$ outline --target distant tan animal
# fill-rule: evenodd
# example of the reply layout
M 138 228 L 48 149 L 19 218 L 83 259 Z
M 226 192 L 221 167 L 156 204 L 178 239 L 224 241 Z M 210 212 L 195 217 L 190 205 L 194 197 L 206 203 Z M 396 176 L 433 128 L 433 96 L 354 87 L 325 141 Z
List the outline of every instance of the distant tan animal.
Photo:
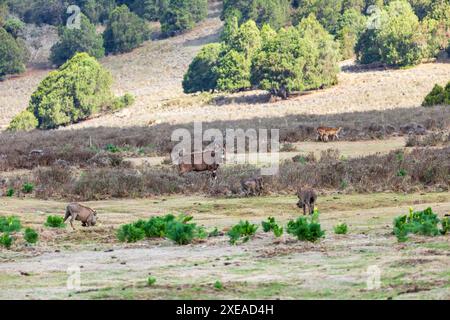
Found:
M 97 219 L 97 212 L 92 209 L 77 203 L 71 203 L 67 206 L 64 221 L 65 223 L 70 216 L 70 223 L 74 231 L 75 229 L 73 223 L 74 220 L 82 222 L 82 226 L 85 227 L 95 226 Z
M 297 193 L 299 200 L 297 204 L 298 207 L 303 210 L 304 215 L 306 215 L 306 207 L 308 207 L 309 211 L 308 211 L 310 215 L 312 215 L 314 211 L 315 204 L 317 200 L 317 195 L 315 191 L 313 189 L 309 188 L 300 188 Z
M 317 140 L 324 142 L 328 142 L 330 140 L 339 140 L 339 134 L 342 130 L 342 128 L 341 127 L 337 128 L 325 127 L 320 127 L 318 128 L 317 129 L 317 133 L 318 135 Z
M 246 196 L 253 195 L 261 195 L 264 189 L 263 181 L 263 177 L 252 177 L 254 178 L 245 179 L 241 180 L 242 191 L 244 192 Z

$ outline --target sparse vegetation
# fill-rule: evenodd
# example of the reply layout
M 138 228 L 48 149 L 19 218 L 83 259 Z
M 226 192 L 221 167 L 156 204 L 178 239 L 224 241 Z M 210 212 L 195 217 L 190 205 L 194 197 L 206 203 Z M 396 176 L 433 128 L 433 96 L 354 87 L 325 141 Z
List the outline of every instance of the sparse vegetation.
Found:
M 436 236 L 440 234 L 439 230 L 438 225 L 441 222 L 438 217 L 430 207 L 422 211 L 415 211 L 411 207 L 409 214 L 397 217 L 394 221 L 394 233 L 399 241 L 402 242 L 408 240 L 408 234 L 415 234 L 427 236 Z M 443 231 L 448 225 L 443 227 Z
M 0 245 L 3 246 L 8 249 L 11 247 L 14 241 L 14 239 L 9 233 L 5 232 L 6 233 L 0 234 Z
M 283 234 L 283 228 L 279 226 L 276 222 L 274 217 L 269 217 L 267 221 L 263 221 L 262 223 L 263 231 L 267 233 L 273 231 L 274 235 L 277 237 L 281 237 Z
M 50 215 L 51 216 L 48 216 L 45 224 L 43 224 L 47 227 L 52 228 L 65 228 L 64 220 L 62 217 L 58 216 L 54 216 Z
M 318 218 L 319 213 L 316 208 L 313 217 L 299 217 L 296 221 L 292 220 L 288 223 L 287 228 L 287 232 L 292 235 L 298 238 L 299 241 L 304 241 L 314 242 L 325 236 L 325 232 L 321 228 Z
M 222 282 L 218 280 L 214 283 L 214 289 L 219 290 L 223 290 L 224 287 L 223 286 Z
M 252 224 L 248 221 L 240 221 L 237 225 L 233 226 L 229 232 L 227 233 L 230 239 L 229 242 L 233 245 L 237 244 L 240 240 L 243 243 L 248 242 L 255 234 L 258 228 L 258 226 L 254 224 Z
M 21 231 L 22 227 L 20 219 L 14 216 L 6 217 L 2 216 L 1 218 L 0 216 L 0 232 L 4 232 L 8 233 Z
M 334 227 L 334 230 L 335 234 L 341 235 L 342 234 L 347 234 L 348 232 L 348 227 L 346 223 L 340 223 Z
M 148 277 L 147 280 L 147 284 L 149 287 L 153 286 L 156 282 L 157 281 L 155 277 Z
M 30 244 L 33 244 L 37 243 L 39 236 L 37 232 L 34 229 L 30 228 L 26 228 L 24 234 L 24 238 L 26 242 Z

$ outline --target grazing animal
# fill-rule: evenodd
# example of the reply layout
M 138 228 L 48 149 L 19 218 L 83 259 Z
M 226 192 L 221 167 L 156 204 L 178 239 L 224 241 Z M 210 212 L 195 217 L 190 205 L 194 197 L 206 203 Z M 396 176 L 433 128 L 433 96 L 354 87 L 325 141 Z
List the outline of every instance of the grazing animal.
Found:
M 195 153 L 190 153 L 192 154 L 183 157 L 184 150 L 181 151 L 180 157 L 181 159 L 178 165 L 180 175 L 190 172 L 210 172 L 213 179 L 217 179 L 217 171 L 220 165 L 216 158 L 217 150 L 208 151 L 204 151 L 202 156 L 201 163 L 195 163 Z M 207 163 L 205 160 L 205 155 L 209 153 L 213 159 L 212 163 Z M 224 159 L 224 154 L 222 149 L 221 161 Z
M 317 140 L 324 142 L 328 142 L 330 140 L 339 140 L 339 135 L 338 135 L 342 130 L 342 128 L 341 127 L 337 128 L 325 127 L 321 127 L 317 128 L 317 133 L 318 135 Z
M 83 227 L 95 226 L 97 218 L 97 212 L 90 208 L 84 206 L 77 203 L 72 203 L 67 206 L 66 211 L 64 222 L 70 217 L 70 223 L 74 231 L 73 220 L 81 221 Z
M 264 187 L 263 182 L 263 178 L 261 177 L 252 177 L 254 178 L 245 179 L 241 180 L 241 183 L 242 189 L 246 196 L 253 195 L 258 195 L 258 196 L 262 194 Z
M 307 206 L 309 210 L 309 214 L 312 215 L 314 211 L 315 204 L 317 200 L 317 195 L 315 191 L 313 189 L 309 188 L 300 188 L 297 193 L 299 200 L 297 204 L 298 207 L 303 210 L 304 215 L 306 215 L 306 208 Z

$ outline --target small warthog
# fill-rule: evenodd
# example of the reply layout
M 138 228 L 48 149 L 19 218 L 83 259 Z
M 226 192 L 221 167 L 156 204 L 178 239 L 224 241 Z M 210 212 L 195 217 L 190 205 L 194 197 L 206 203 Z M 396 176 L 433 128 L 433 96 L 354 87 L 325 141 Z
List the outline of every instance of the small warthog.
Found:
M 253 195 L 261 195 L 264 189 L 263 181 L 263 177 L 252 177 L 254 178 L 245 179 L 241 180 L 241 183 L 242 189 L 246 196 Z
M 309 188 L 300 188 L 297 193 L 299 200 L 297 204 L 297 205 L 301 210 L 302 208 L 305 216 L 306 214 L 306 208 L 307 206 L 309 210 L 309 214 L 312 215 L 314 211 L 315 204 L 317 200 L 317 195 L 315 191 L 313 189 Z
M 97 212 L 94 210 L 77 203 L 72 203 L 67 206 L 65 216 L 64 223 L 70 216 L 70 223 L 73 229 L 75 230 L 73 223 L 74 220 L 81 221 L 83 227 L 95 226 L 97 218 Z

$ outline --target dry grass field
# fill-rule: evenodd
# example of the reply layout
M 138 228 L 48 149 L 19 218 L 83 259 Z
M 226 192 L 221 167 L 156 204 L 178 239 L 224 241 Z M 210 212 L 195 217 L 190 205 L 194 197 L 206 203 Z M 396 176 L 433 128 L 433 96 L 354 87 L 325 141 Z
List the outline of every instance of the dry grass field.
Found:
M 450 240 L 449 236 L 432 238 L 416 237 L 405 243 L 398 243 L 392 232 L 392 221 L 395 216 L 408 212 L 408 206 L 420 209 L 430 206 L 440 215 L 450 212 L 449 192 L 421 194 L 380 194 L 343 196 L 337 195 L 320 198 L 321 222 L 327 236 L 317 244 L 302 243 L 287 235 L 277 239 L 259 230 L 254 239 L 246 244 L 231 247 L 226 236 L 220 236 L 186 246 L 177 246 L 167 240 L 155 240 L 126 245 L 118 243 L 113 232 L 120 224 L 167 213 L 188 213 L 194 215 L 195 221 L 209 229 L 229 227 L 243 218 L 257 224 L 271 215 L 284 224 L 298 215 L 294 197 L 288 196 L 242 199 L 213 199 L 200 196 L 158 198 L 142 200 L 103 201 L 86 203 L 99 211 L 99 225 L 91 229 L 84 229 L 77 225 L 78 229 L 52 230 L 41 226 L 47 214 L 62 214 L 65 204 L 60 202 L 28 200 L 2 200 L 0 214 L 16 213 L 26 225 L 35 227 L 41 235 L 41 242 L 33 248 L 19 245 L 8 251 L 0 249 L 0 298 L 5 299 L 210 299 L 362 299 L 450 299 L 450 287 L 449 260 Z M 71 266 L 81 267 L 81 290 L 66 290 L 67 270 Z M 368 269 L 375 266 L 381 271 L 381 287 L 372 291 L 367 289 Z M 335 235 L 331 229 L 338 221 L 346 222 L 350 227 L 348 235 Z M 145 282 L 150 275 L 156 278 L 156 285 L 149 287 Z M 216 290 L 213 285 L 217 280 L 223 284 L 223 290 Z

